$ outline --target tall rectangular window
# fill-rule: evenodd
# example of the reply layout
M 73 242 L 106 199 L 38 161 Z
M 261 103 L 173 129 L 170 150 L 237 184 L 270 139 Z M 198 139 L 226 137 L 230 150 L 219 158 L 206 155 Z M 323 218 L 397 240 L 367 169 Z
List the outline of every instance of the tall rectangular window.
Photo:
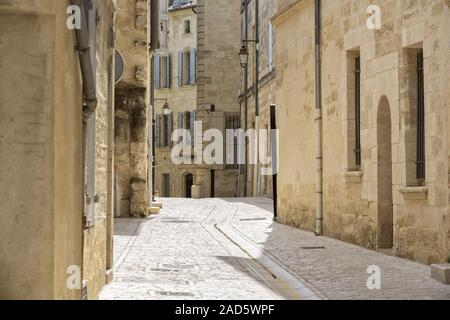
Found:
M 361 157 L 361 61 L 360 56 L 355 58 L 355 163 L 357 167 L 361 167 L 361 162 L 362 164 Z
M 226 170 L 239 169 L 239 140 L 237 135 L 229 136 L 227 130 L 233 130 L 235 133 L 240 127 L 240 115 L 226 115 L 225 122 L 225 127 L 227 135 L 226 134 L 227 139 L 226 144 Z M 229 137 L 233 139 L 233 141 L 228 141 Z
M 189 20 L 185 20 L 184 23 L 184 34 L 187 34 L 185 35 L 191 34 L 191 21 Z
M 424 66 L 423 51 L 420 51 L 417 55 L 417 179 L 422 182 L 425 178 L 425 110 L 424 101 L 425 103 L 424 94 Z

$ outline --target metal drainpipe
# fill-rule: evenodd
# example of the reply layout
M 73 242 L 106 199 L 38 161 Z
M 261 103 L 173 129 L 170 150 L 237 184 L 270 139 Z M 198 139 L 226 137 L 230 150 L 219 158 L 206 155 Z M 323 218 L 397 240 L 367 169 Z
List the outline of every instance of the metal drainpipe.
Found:
M 259 58 L 260 60 L 259 53 L 259 0 L 255 0 L 255 62 L 255 82 L 254 86 L 255 112 L 255 116 L 256 144 L 255 149 L 257 162 L 254 167 L 254 196 L 257 197 L 259 196 L 259 181 L 260 177 L 259 170 L 259 124 L 260 117 L 259 110 Z
M 248 64 L 244 68 L 244 131 L 247 132 L 248 128 Z M 247 139 L 245 139 L 245 154 L 244 175 L 244 197 L 248 197 L 248 146 Z M 245 8 L 244 15 L 245 19 L 244 28 L 244 40 L 248 40 L 248 0 L 245 0 Z M 245 46 L 248 47 L 248 43 L 244 42 Z
M 316 188 L 316 235 L 319 236 L 323 235 L 323 164 L 322 133 L 322 94 L 321 79 L 322 81 L 321 72 L 321 0 L 315 0 L 315 67 L 316 89 L 316 113 L 315 117 L 316 129 L 316 136 L 317 140 L 316 145 L 317 179 Z
M 84 12 L 84 5 L 82 0 L 70 0 L 71 4 L 82 8 L 81 21 L 81 28 L 75 30 L 76 40 L 79 59 L 83 85 L 83 91 L 85 103 L 85 113 L 91 114 L 95 112 L 97 105 L 96 87 L 93 66 L 92 64 L 89 40 L 88 24 Z

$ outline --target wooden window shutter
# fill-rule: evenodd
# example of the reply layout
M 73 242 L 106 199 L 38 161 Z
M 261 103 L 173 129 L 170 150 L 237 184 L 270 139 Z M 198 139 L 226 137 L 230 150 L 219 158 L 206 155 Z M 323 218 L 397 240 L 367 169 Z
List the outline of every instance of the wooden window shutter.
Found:
M 170 113 L 167 117 L 168 124 L 167 127 L 167 146 L 172 147 L 172 142 L 173 124 L 173 113 Z
M 160 89 L 160 75 L 161 77 L 160 70 L 160 64 L 161 60 L 159 55 L 155 55 L 154 64 L 154 75 L 155 89 Z
M 190 52 L 190 69 L 189 67 L 190 73 L 190 84 L 193 85 L 196 83 L 196 49 L 194 48 L 192 48 Z
M 178 86 L 182 86 L 183 84 L 183 52 L 181 51 L 179 52 L 178 53 Z
M 180 112 L 178 114 L 178 129 L 183 129 L 183 121 L 184 119 L 183 114 L 184 113 Z M 180 142 L 182 138 L 180 137 L 178 141 L 179 142 Z
M 167 88 L 170 88 L 171 86 L 171 66 L 170 55 L 168 55 L 166 59 L 166 75 L 167 79 L 166 80 Z
M 156 116 L 156 122 L 155 135 L 155 139 L 156 147 L 159 148 L 161 147 L 161 116 L 162 115 L 158 114 Z
M 191 145 L 195 145 L 196 138 L 195 135 L 195 127 L 196 115 L 196 111 L 192 111 L 191 113 L 190 120 L 190 129 L 191 141 Z

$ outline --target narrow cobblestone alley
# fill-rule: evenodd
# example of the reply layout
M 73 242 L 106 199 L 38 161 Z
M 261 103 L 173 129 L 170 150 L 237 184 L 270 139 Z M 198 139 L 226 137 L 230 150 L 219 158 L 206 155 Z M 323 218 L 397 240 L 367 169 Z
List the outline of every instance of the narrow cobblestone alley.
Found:
M 262 199 L 211 199 L 199 200 L 177 199 L 163 199 L 164 207 L 160 215 L 144 220 L 118 219 L 116 223 L 114 242 L 114 281 L 102 291 L 100 299 L 114 299 L 153 300 L 166 299 L 228 299 L 232 300 L 259 299 L 450 299 L 450 288 L 430 279 L 430 268 L 411 261 L 385 255 L 325 237 L 316 237 L 310 233 L 272 222 L 271 200 Z M 367 285 L 367 268 L 372 265 L 380 266 L 381 272 L 381 290 L 368 290 Z

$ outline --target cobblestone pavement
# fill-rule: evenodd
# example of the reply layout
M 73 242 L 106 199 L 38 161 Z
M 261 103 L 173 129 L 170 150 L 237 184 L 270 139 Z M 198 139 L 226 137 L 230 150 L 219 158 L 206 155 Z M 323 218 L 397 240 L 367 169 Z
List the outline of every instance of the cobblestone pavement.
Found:
M 233 300 L 250 299 L 450 299 L 450 287 L 430 279 L 430 267 L 406 260 L 385 255 L 326 237 L 316 237 L 311 233 L 272 222 L 272 200 L 259 198 L 255 199 L 207 199 L 201 200 L 179 199 L 163 199 L 164 207 L 160 215 L 144 220 L 120 219 L 116 221 L 114 244 L 114 281 L 102 291 L 100 299 L 229 299 Z M 372 265 L 381 267 L 381 290 L 369 290 L 366 285 L 368 277 L 367 268 Z

